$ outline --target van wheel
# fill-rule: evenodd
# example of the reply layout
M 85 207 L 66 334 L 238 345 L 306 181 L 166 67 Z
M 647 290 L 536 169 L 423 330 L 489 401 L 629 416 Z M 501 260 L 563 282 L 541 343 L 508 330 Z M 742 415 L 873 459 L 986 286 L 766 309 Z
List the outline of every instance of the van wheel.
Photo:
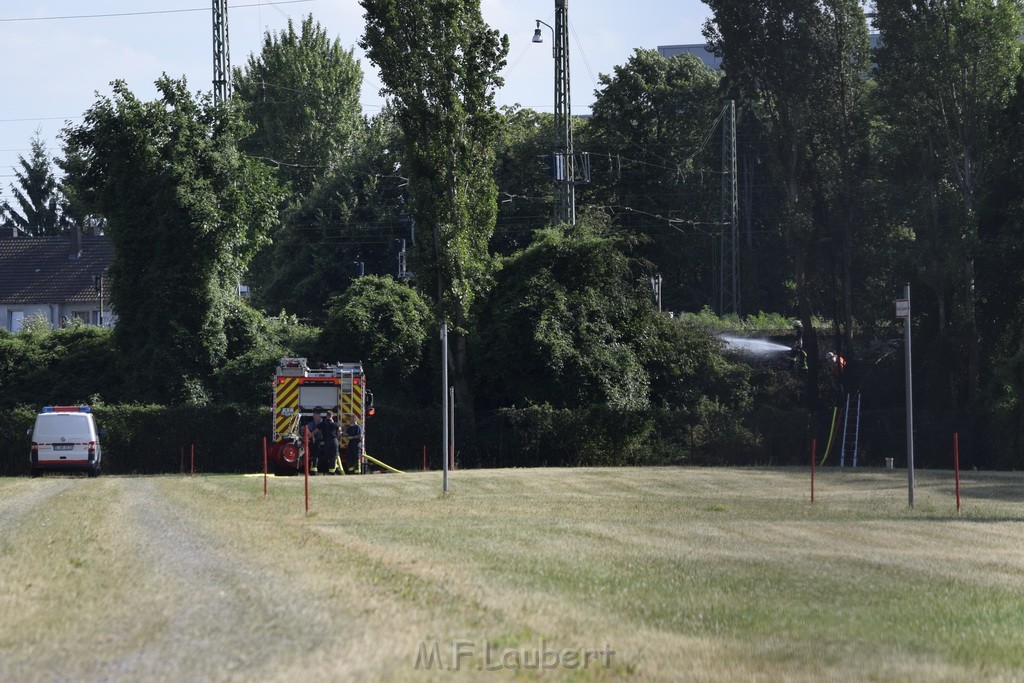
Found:
M 95 468 L 91 468 L 88 472 L 88 476 L 91 478 L 98 477 L 100 474 L 100 468 L 98 467 L 93 467 Z
M 40 476 L 42 474 L 42 470 L 38 468 L 32 468 L 30 471 L 30 475 L 32 478 L 36 478 Z

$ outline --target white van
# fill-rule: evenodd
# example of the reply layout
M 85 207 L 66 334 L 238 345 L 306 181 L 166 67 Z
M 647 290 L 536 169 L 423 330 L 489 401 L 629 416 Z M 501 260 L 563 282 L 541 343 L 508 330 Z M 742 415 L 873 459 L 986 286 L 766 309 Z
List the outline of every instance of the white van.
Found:
M 34 428 L 27 432 L 32 436 L 30 463 L 32 476 L 37 476 L 46 470 L 69 471 L 85 471 L 92 477 L 99 476 L 101 469 L 102 454 L 99 438 L 102 430 L 97 429 L 93 414 L 88 406 L 45 406 L 37 416 Z

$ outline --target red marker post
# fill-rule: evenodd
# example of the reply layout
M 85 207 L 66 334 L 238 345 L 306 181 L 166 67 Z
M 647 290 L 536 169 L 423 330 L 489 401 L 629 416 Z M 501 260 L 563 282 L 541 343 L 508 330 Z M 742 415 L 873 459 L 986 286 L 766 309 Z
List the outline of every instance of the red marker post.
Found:
M 954 446 L 954 459 L 955 481 L 956 506 L 956 510 L 959 516 L 961 510 L 960 493 L 959 459 L 958 433 L 954 431 L 954 438 L 953 442 Z
M 194 452 L 195 454 L 194 442 L 190 448 L 190 476 L 194 476 Z
M 180 475 L 184 475 L 185 470 L 184 469 L 184 447 L 182 446 L 180 450 Z
M 304 486 L 305 490 L 305 510 L 307 517 L 309 512 L 309 433 L 308 426 L 304 433 L 304 478 L 305 482 Z
M 264 485 L 264 496 L 266 499 L 268 492 L 268 466 L 267 443 L 266 437 L 263 437 L 262 443 L 263 447 L 263 463 Z
M 814 484 L 816 452 L 816 439 L 812 439 L 811 456 L 811 503 L 815 503 L 815 489 Z

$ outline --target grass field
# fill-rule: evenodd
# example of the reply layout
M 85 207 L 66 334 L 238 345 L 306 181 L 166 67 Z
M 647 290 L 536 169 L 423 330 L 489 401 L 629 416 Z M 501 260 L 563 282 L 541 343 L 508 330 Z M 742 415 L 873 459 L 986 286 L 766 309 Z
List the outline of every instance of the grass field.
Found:
M 963 477 L 963 514 L 955 514 L 951 473 L 918 471 L 916 507 L 908 510 L 904 471 L 819 471 L 813 506 L 805 469 L 650 469 L 459 470 L 452 475 L 452 494 L 441 496 L 439 473 L 311 479 L 311 515 L 304 514 L 303 479 L 270 478 L 270 496 L 264 500 L 262 478 L 234 476 L 0 479 L 0 680 L 471 680 L 495 677 L 564 680 L 1024 680 L 1024 474 L 969 472 Z

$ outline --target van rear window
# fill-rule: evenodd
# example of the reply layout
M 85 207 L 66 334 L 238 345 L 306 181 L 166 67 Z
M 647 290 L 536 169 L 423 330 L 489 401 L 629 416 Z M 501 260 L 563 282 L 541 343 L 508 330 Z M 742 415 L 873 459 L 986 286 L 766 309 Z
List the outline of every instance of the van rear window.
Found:
M 51 440 L 58 439 L 62 436 L 84 442 L 92 440 L 92 435 L 87 415 L 74 413 L 49 413 L 49 414 L 38 415 L 32 439 L 37 442 L 46 442 Z

